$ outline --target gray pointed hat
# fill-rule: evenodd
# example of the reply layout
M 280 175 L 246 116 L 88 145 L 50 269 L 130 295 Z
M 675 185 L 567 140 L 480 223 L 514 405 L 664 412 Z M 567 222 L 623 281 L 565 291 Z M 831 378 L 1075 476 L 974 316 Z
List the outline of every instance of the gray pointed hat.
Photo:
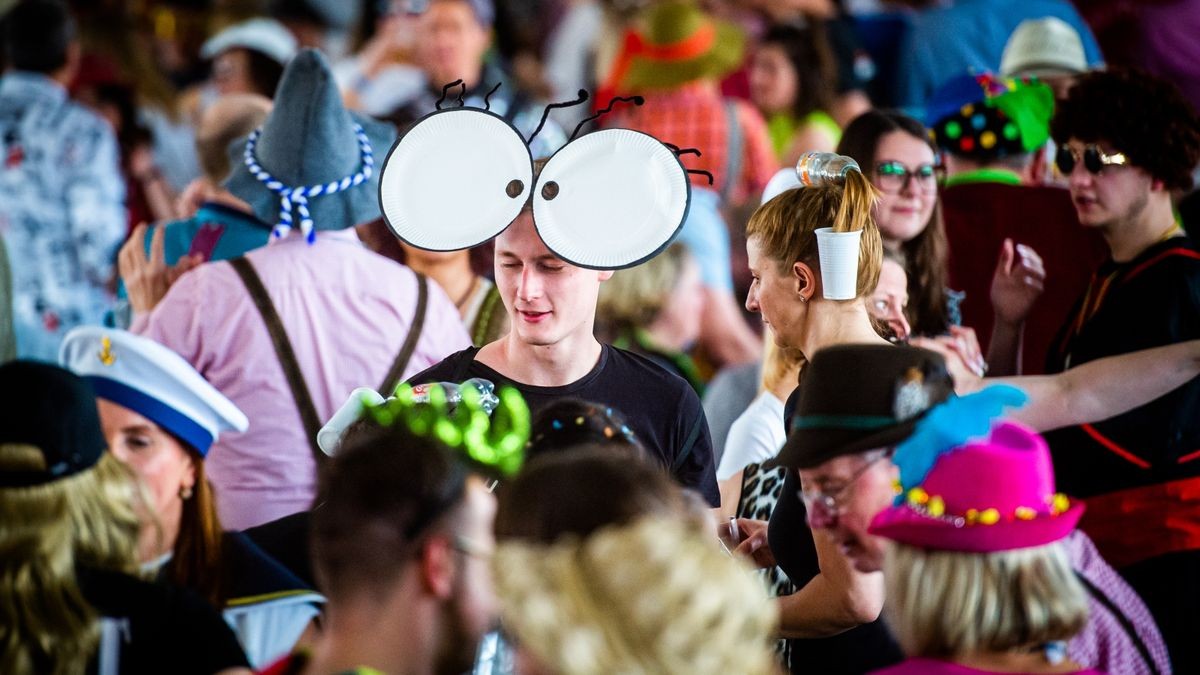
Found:
M 286 67 L 273 101 L 275 106 L 262 127 L 247 138 L 234 142 L 229 149 L 233 169 L 224 187 L 251 206 L 258 219 L 276 225 L 275 233 L 280 236 L 296 225 L 311 239 L 312 230 L 341 230 L 379 218 L 378 174 L 373 156 L 387 152 L 397 136 L 394 126 L 345 109 L 327 60 L 316 50 L 306 49 L 298 53 Z

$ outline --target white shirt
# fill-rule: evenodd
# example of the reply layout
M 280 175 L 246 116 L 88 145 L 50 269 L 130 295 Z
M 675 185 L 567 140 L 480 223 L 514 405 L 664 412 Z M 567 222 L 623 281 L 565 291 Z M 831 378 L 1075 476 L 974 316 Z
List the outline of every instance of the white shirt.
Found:
M 717 472 L 717 480 L 726 480 L 750 464 L 763 462 L 777 455 L 786 440 L 784 417 L 784 402 L 768 391 L 763 391 L 734 422 L 730 428 L 725 447 Z

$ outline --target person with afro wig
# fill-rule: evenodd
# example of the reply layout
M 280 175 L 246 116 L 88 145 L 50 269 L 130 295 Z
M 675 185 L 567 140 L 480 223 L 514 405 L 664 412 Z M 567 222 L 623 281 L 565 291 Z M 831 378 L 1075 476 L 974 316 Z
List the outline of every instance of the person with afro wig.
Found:
M 1102 234 L 1110 255 L 1094 273 L 1087 289 L 1067 318 L 1050 350 L 1047 372 L 1057 372 L 1104 357 L 1200 337 L 1200 246 L 1181 229 L 1172 207 L 1173 197 L 1192 188 L 1194 171 L 1200 158 L 1200 119 L 1173 84 L 1138 71 L 1118 70 L 1085 74 L 1072 89 L 1052 120 L 1052 135 L 1059 146 L 1056 167 L 1066 177 L 1080 223 Z M 1061 490 L 1086 500 L 1087 512 L 1079 525 L 1093 538 L 1100 551 L 1145 600 L 1163 632 L 1176 672 L 1200 672 L 1200 642 L 1195 641 L 1196 610 L 1200 599 L 1200 460 L 1200 377 L 1169 394 L 1104 422 L 1065 428 L 1048 435 Z

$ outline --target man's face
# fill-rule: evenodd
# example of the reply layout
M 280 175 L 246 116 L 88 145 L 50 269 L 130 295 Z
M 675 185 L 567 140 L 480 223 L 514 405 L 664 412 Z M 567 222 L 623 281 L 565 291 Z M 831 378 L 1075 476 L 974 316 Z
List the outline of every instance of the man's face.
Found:
M 570 265 L 553 254 L 545 245 L 535 230 L 531 212 L 525 211 L 496 239 L 495 256 L 496 283 L 509 316 L 512 329 L 521 342 L 534 346 L 551 346 L 569 337 L 592 334 L 599 286 L 601 282 L 611 277 L 612 272 L 599 272 Z
M 831 538 L 859 572 L 874 572 L 882 569 L 885 546 L 884 540 L 867 533 L 872 518 L 890 505 L 895 494 L 893 483 L 898 474 L 896 468 L 881 449 L 865 453 L 834 458 L 815 468 L 799 471 L 804 494 L 817 497 L 804 499 L 808 510 L 808 523 L 814 531 L 822 531 Z
M 473 476 L 468 479 L 466 499 L 455 532 L 456 576 L 452 594 L 443 610 L 444 640 L 436 673 L 456 674 L 470 671 L 481 639 L 497 622 L 498 608 L 491 571 L 491 558 L 495 548 L 493 526 L 497 505 L 495 497 L 488 491 L 482 479 Z
M 489 39 L 489 32 L 477 19 L 469 3 L 464 0 L 433 0 L 420 18 L 416 33 L 416 55 L 418 63 L 424 70 L 432 85 L 438 87 L 458 79 L 463 79 L 471 83 L 479 76 Z
M 1079 220 L 1085 226 L 1105 228 L 1117 227 L 1137 219 L 1148 204 L 1153 182 L 1152 178 L 1142 169 L 1130 165 L 1118 166 L 1114 165 L 1104 166 L 1098 174 L 1090 173 L 1081 158 L 1067 177 L 1069 187 Z M 1082 158 L 1086 144 L 1072 137 L 1065 146 L 1077 152 L 1078 157 Z M 1116 150 L 1109 143 L 1101 142 L 1097 146 L 1106 154 L 1115 154 Z

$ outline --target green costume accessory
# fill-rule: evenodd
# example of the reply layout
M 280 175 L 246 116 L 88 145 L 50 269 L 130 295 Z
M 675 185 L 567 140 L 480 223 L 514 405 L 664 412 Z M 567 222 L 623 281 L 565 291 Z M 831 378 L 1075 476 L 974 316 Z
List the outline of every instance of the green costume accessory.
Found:
M 440 386 L 427 387 L 427 400 L 421 400 L 414 393 L 413 387 L 406 383 L 398 387 L 393 398 L 377 405 L 364 396 L 363 405 L 366 412 L 380 426 L 403 424 L 416 435 L 433 438 L 462 453 L 465 459 L 488 472 L 506 478 L 518 473 L 524 459 L 524 448 L 530 432 L 530 411 L 519 391 L 511 387 L 501 387 L 497 393 L 499 402 L 489 418 L 483 403 L 483 395 L 474 387 L 461 387 L 461 401 L 451 409 L 446 393 Z

